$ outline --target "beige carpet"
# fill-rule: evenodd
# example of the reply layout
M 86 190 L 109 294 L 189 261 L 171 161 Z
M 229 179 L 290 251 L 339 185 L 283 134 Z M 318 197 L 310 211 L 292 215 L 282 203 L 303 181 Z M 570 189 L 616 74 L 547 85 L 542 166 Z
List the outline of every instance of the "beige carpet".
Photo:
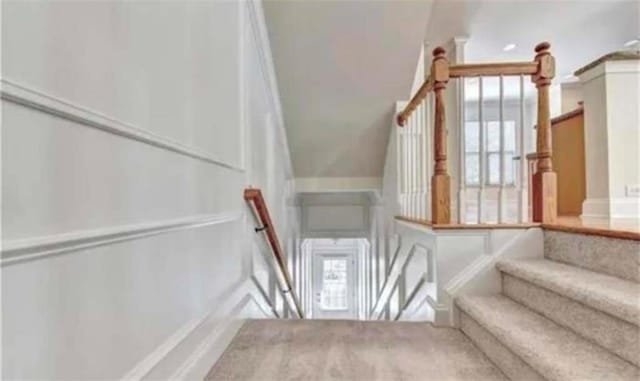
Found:
M 408 380 L 506 380 L 504 375 L 458 330 L 446 328 L 437 328 L 427 323 L 338 321 L 324 320 L 250 320 L 245 323 L 222 356 L 208 374 L 206 380 L 254 380 L 259 381 L 276 380 L 280 381 L 291 380 Z

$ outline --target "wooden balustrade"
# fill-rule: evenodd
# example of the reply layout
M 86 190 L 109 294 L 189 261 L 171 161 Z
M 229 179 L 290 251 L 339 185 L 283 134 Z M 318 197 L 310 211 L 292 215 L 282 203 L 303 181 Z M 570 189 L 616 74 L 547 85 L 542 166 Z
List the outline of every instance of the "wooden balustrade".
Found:
M 444 49 L 440 47 L 434 49 L 430 73 L 422 85 L 403 110 L 397 115 L 396 122 L 400 127 L 404 126 L 413 112 L 423 101 L 429 92 L 434 91 L 435 107 L 433 126 L 433 146 L 434 168 L 431 180 L 431 219 L 433 224 L 451 224 L 451 204 L 450 178 L 447 167 L 447 132 L 445 116 L 446 107 L 444 94 L 449 78 L 499 76 L 501 80 L 501 95 L 503 90 L 502 76 L 520 76 L 529 75 L 537 90 L 537 112 L 536 169 L 532 179 L 532 189 L 530 196 L 532 221 L 536 222 L 553 223 L 557 217 L 557 181 L 552 164 L 551 129 L 549 103 L 549 87 L 555 74 L 555 61 L 549 50 L 550 45 L 544 41 L 535 47 L 535 60 L 528 62 L 515 62 L 449 65 Z M 505 163 L 501 163 L 501 187 L 504 183 L 502 169 Z M 497 220 L 503 220 L 501 214 Z
M 277 271 L 282 277 L 285 284 L 284 294 L 286 300 L 286 294 L 290 295 L 294 305 L 295 312 L 301 320 L 304 316 L 294 289 L 292 283 L 286 264 L 283 251 L 281 247 L 265 201 L 260 190 L 261 189 L 249 188 L 244 190 L 244 199 L 253 205 L 252 209 L 256 216 L 257 221 L 262 224 L 262 227 L 256 228 L 256 232 L 263 231 L 266 237 L 277 265 Z

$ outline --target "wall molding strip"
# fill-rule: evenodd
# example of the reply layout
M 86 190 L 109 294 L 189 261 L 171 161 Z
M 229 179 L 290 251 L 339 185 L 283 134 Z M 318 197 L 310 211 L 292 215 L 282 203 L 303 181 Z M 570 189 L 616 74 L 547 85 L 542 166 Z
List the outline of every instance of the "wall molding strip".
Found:
M 191 217 L 131 225 L 125 225 L 101 229 L 72 232 L 49 236 L 37 237 L 4 242 L 2 246 L 0 267 L 3 267 L 20 263 L 73 252 L 80 250 L 136 239 L 183 230 L 198 228 L 216 224 L 227 223 L 239 219 L 243 216 L 243 212 L 236 211 L 213 214 L 192 216 Z
M 268 97 L 271 103 L 272 108 L 275 112 L 276 120 L 278 127 L 278 132 L 281 148 L 284 154 L 288 178 L 293 178 L 293 170 L 291 156 L 286 133 L 283 114 L 281 105 L 279 89 L 274 67 L 273 60 L 263 7 L 260 0 L 246 1 L 249 18 L 255 40 L 260 63 L 261 72 L 268 87 Z
M 3 77 L 0 81 L 0 89 L 1 99 L 10 102 L 82 125 L 94 128 L 116 135 L 206 162 L 239 172 L 243 172 L 245 168 L 225 162 L 221 159 L 201 149 L 187 146 L 169 138 L 161 136 L 144 129 L 132 126 L 70 101 L 53 96 Z

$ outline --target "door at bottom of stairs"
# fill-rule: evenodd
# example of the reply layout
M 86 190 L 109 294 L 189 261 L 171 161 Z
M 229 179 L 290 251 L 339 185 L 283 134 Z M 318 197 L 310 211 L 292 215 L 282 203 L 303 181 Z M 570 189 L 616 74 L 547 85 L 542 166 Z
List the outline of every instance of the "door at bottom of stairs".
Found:
M 316 253 L 313 259 L 313 318 L 320 319 L 357 319 L 357 302 L 356 297 L 357 293 L 356 266 L 356 255 L 353 253 Z

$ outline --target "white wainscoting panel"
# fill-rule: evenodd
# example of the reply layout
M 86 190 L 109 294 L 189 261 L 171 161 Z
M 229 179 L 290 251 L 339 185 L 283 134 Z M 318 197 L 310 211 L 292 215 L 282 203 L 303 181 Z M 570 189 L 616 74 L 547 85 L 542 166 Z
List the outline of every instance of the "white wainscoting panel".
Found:
M 250 185 L 262 188 L 284 248 L 294 231 L 286 211 L 291 191 L 291 166 L 262 8 L 259 0 L 242 2 L 8 2 L 2 6 L 3 58 L 1 86 L 2 112 L 2 257 L 0 266 L 2 287 L 2 379 L 202 379 L 245 319 L 284 316 L 263 235 L 254 233 L 255 223 L 243 198 L 243 189 Z

